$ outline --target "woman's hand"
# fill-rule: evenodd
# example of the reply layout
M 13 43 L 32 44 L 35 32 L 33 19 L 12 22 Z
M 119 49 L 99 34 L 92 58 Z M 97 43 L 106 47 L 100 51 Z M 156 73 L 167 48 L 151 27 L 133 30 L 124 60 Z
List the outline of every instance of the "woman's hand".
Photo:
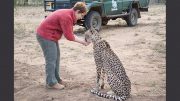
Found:
M 73 36 L 75 36 L 75 40 L 73 41 L 83 44 L 84 46 L 88 46 L 90 43 L 91 42 L 86 42 L 84 38 L 80 38 L 75 35 Z
M 89 42 L 84 41 L 83 45 L 87 46 L 91 43 Z

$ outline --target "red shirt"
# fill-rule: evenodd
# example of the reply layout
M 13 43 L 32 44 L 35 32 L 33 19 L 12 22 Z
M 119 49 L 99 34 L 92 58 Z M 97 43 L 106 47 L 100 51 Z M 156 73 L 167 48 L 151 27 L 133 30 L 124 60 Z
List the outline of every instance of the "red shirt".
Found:
M 73 32 L 73 26 L 76 22 L 77 21 L 75 15 L 75 11 L 72 9 L 59 9 L 61 10 L 57 10 L 53 12 L 42 21 L 40 25 L 39 25 L 37 29 L 37 33 L 41 36 L 46 39 L 56 41 L 56 42 L 62 37 L 62 33 L 65 37 L 65 38 L 71 41 L 73 41 L 75 38 Z

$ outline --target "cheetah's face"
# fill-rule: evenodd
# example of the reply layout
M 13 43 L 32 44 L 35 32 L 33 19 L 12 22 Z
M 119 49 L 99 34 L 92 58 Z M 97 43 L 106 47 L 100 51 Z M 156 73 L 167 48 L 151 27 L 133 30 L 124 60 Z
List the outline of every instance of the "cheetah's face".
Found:
M 94 29 L 90 29 L 86 31 L 85 34 L 85 40 L 88 42 L 96 42 L 102 39 L 100 38 L 102 37 L 100 37 L 98 32 Z
M 92 38 L 91 39 L 92 35 L 92 32 L 91 34 L 90 30 L 87 30 L 85 33 L 85 39 L 87 42 L 91 42 Z

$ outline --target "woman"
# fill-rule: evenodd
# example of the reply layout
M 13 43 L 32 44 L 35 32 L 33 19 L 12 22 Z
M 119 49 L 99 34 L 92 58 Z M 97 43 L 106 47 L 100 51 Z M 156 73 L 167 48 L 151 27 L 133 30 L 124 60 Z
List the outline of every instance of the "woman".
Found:
M 37 39 L 43 51 L 44 57 L 45 57 L 46 67 L 45 65 L 46 71 L 46 86 L 47 88 L 62 89 L 64 88 L 64 84 L 63 86 L 62 81 L 59 75 L 59 70 L 60 52 L 59 47 L 58 40 L 60 40 L 62 35 L 64 35 L 67 40 L 76 42 L 86 46 L 90 44 L 89 43 L 73 34 L 73 26 L 77 21 L 78 20 L 83 18 L 83 17 L 86 13 L 86 6 L 84 2 L 77 2 L 72 9 L 63 9 L 57 10 L 53 12 L 48 16 L 44 19 L 38 27 L 36 33 L 37 31 Z

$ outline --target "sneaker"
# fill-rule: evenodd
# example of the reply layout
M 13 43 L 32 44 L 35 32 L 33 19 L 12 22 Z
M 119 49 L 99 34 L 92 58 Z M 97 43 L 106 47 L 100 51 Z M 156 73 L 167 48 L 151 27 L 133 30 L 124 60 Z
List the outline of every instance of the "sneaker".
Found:
M 66 82 L 65 82 L 61 80 L 58 82 L 58 83 L 65 86 L 67 85 Z
M 62 85 L 58 83 L 52 86 L 47 85 L 45 86 L 49 89 L 55 89 L 60 90 L 64 89 L 64 85 Z

